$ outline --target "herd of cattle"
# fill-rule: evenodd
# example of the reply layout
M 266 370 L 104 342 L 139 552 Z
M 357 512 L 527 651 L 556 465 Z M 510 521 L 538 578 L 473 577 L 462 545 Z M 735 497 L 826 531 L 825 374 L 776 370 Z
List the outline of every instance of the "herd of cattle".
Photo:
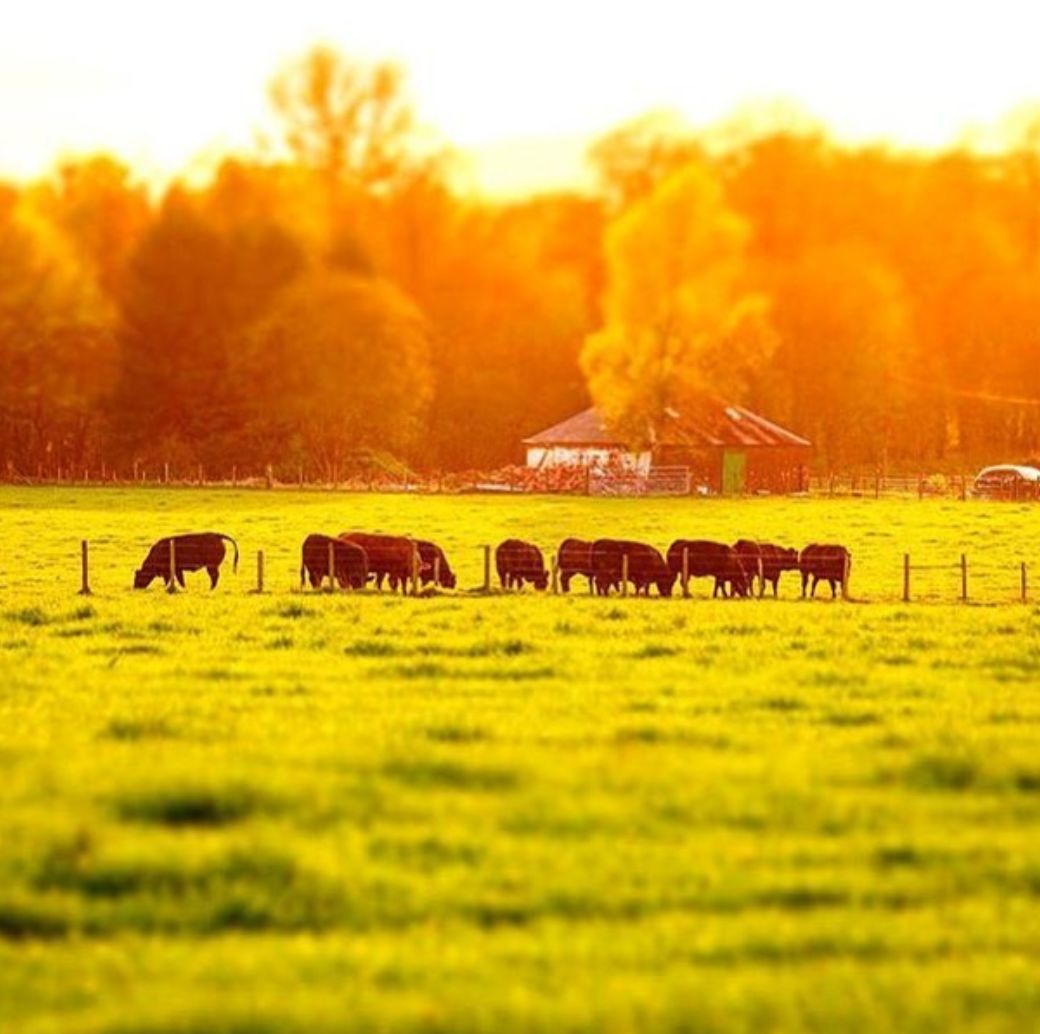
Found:
M 685 594 L 690 579 L 706 577 L 714 579 L 713 596 L 745 597 L 764 594 L 769 583 L 776 597 L 783 572 L 799 572 L 802 596 L 814 596 L 820 581 L 828 583 L 833 597 L 847 588 L 852 556 L 843 545 L 813 544 L 800 550 L 742 539 L 732 545 L 712 541 L 679 539 L 673 542 L 664 556 L 649 544 L 627 540 L 601 539 L 590 541 L 568 538 L 562 542 L 549 568 L 539 547 L 517 539 L 504 540 L 495 550 L 495 566 L 502 589 L 522 588 L 526 583 L 543 592 L 551 585 L 567 594 L 576 576 L 587 578 L 589 591 L 605 597 L 612 591 L 649 595 L 652 585 L 661 596 L 671 596 L 677 582 Z M 380 590 L 385 582 L 391 591 L 431 586 L 454 590 L 458 581 L 443 549 L 433 542 L 409 537 L 351 532 L 334 537 L 321 534 L 309 534 L 302 545 L 300 584 L 317 589 L 327 581 L 345 589 L 362 589 L 371 582 Z M 184 587 L 184 573 L 205 569 L 214 588 L 217 584 L 227 541 L 234 546 L 234 570 L 238 564 L 238 546 L 230 536 L 209 532 L 162 538 L 151 549 L 134 579 L 134 588 L 145 588 L 157 577 Z

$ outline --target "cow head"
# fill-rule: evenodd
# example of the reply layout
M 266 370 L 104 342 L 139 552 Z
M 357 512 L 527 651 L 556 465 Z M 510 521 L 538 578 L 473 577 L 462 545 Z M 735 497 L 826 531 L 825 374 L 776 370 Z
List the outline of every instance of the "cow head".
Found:
M 676 582 L 679 576 L 677 572 L 669 571 L 663 573 L 657 578 L 656 582 L 659 592 L 662 597 L 671 597 Z
M 455 573 L 445 565 L 442 565 L 440 574 L 441 582 L 441 586 L 445 588 L 452 589 L 456 588 L 457 580 Z
M 547 571 L 542 571 L 531 576 L 532 582 L 536 589 L 543 591 L 547 589 L 549 580 L 549 575 Z
M 134 589 L 146 589 L 157 576 L 157 571 L 143 567 L 135 571 L 133 585 Z
M 799 555 L 797 550 L 792 548 L 779 548 L 777 557 L 779 570 L 799 570 Z

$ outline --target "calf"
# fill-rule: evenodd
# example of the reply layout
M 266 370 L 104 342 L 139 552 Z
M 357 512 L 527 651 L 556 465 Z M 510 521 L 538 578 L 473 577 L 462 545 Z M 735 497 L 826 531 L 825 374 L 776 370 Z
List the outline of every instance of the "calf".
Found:
M 184 573 L 205 568 L 209 576 L 212 590 L 218 584 L 220 567 L 226 555 L 224 541 L 230 542 L 234 548 L 233 572 L 237 572 L 239 553 L 237 543 L 229 536 L 219 533 L 206 532 L 186 534 L 159 539 L 151 548 L 141 566 L 134 574 L 134 589 L 146 589 L 155 578 L 162 577 L 168 589 L 172 587 L 174 577 L 181 587 L 185 587 Z M 171 566 L 171 543 L 173 548 L 173 563 Z
M 690 577 L 714 577 L 713 599 L 721 593 L 725 597 L 727 585 L 733 595 L 748 596 L 748 578 L 739 555 L 734 548 L 722 543 L 700 540 L 687 540 L 679 539 L 672 543 L 667 553 L 667 562 L 670 569 L 681 578 L 683 570 L 683 558 L 685 553 L 687 560 L 686 574 Z
M 768 581 L 772 584 L 774 591 L 774 597 L 778 597 L 778 585 L 781 574 L 785 571 L 799 571 L 799 556 L 798 551 L 792 548 L 786 548 L 770 544 L 760 544 L 761 558 L 761 593 L 764 594 L 765 586 Z
M 390 591 L 396 591 L 399 587 L 402 593 L 406 592 L 414 571 L 421 576 L 425 570 L 416 542 L 410 538 L 405 537 L 357 532 L 340 534 L 340 539 L 361 546 L 367 555 L 369 577 L 375 581 L 377 588 L 381 589 L 384 577 L 388 580 Z
M 650 585 L 656 585 L 660 596 L 671 596 L 676 577 L 658 551 L 647 544 L 626 540 L 599 539 L 594 542 L 591 549 L 591 563 L 597 595 L 608 595 L 611 589 L 621 587 L 627 565 L 627 579 L 633 584 L 636 594 L 649 595 Z
M 562 541 L 558 551 L 557 562 L 562 592 L 569 592 L 571 579 L 576 575 L 581 575 L 588 578 L 590 590 L 594 583 L 594 574 L 592 564 L 592 542 L 571 538 Z
M 456 575 L 452 570 L 442 549 L 434 543 L 423 540 L 415 540 L 415 545 L 418 550 L 421 562 L 421 582 L 425 586 L 436 580 L 438 585 L 443 588 L 454 589 L 457 583 Z
M 543 555 L 535 545 L 514 539 L 508 539 L 499 544 L 495 554 L 496 568 L 502 587 L 508 589 L 514 587 L 521 588 L 527 580 L 537 589 L 543 591 L 548 587 L 549 575 L 545 567 Z
M 827 544 L 811 544 L 803 549 L 799 557 L 799 565 L 802 581 L 802 597 L 805 598 L 809 579 L 812 579 L 810 598 L 814 598 L 817 586 L 820 581 L 828 581 L 832 592 L 832 599 L 837 597 L 837 585 L 841 586 L 843 595 L 847 595 L 847 581 L 851 566 L 851 554 L 844 546 Z
M 342 588 L 363 589 L 368 579 L 368 564 L 365 550 L 358 545 L 322 534 L 309 534 L 303 543 L 300 574 L 301 589 L 308 579 L 312 588 L 317 589 L 329 575 L 329 557 L 331 548 L 333 572 L 336 583 Z

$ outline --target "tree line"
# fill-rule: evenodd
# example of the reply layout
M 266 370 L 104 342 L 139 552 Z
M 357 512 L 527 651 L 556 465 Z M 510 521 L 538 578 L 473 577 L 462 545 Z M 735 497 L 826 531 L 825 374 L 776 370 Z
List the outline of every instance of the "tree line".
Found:
M 1040 452 L 1040 122 L 1029 110 L 1009 122 L 1002 148 L 921 153 L 841 145 L 808 120 L 747 119 L 699 133 L 652 115 L 617 128 L 590 148 L 597 189 L 493 203 L 462 188 L 459 157 L 417 124 L 400 70 L 316 49 L 284 68 L 272 82 L 271 101 L 282 135 L 252 156 L 229 157 L 201 184 L 176 183 L 154 197 L 131 169 L 106 155 L 63 161 L 40 183 L 0 185 L 0 459 L 8 475 L 133 463 L 218 472 L 275 469 L 328 477 L 369 469 L 482 470 L 519 461 L 519 440 L 594 401 L 626 440 L 643 445 L 708 394 L 746 404 L 813 440 L 820 466 L 888 468 L 1027 458 Z

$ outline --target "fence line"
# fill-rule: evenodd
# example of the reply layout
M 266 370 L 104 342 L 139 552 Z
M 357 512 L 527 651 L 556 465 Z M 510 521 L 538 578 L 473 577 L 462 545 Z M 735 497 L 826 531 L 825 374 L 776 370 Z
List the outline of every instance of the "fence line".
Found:
M 1017 573 L 1017 594 L 1010 591 L 1016 580 L 1009 577 L 1009 590 L 1005 601 L 1016 598 L 1024 604 L 1029 602 L 1029 569 L 1026 561 L 1020 561 L 1014 566 L 989 562 L 969 563 L 969 554 L 963 553 L 951 563 L 914 563 L 909 552 L 902 554 L 902 592 L 894 596 L 878 594 L 873 597 L 854 597 L 861 602 L 890 602 L 900 599 L 907 604 L 923 599 L 922 593 L 915 590 L 914 574 L 924 572 L 948 572 L 959 575 L 959 592 L 950 592 L 949 600 L 968 603 L 981 597 L 970 592 L 973 584 L 992 582 L 995 575 Z M 552 551 L 547 568 L 542 559 L 540 570 L 519 571 L 528 581 L 534 573 L 545 577 L 545 588 L 553 595 L 569 594 L 561 585 L 561 575 L 580 576 L 588 578 L 590 595 L 596 592 L 595 575 L 587 570 L 561 568 L 558 551 Z M 700 558 L 719 559 L 716 552 L 683 549 L 680 571 L 670 570 L 678 581 L 682 598 L 690 598 L 689 583 L 695 577 L 716 577 L 723 581 L 730 580 L 725 570 L 690 574 L 690 560 Z M 415 597 L 421 594 L 422 577 L 430 570 L 435 590 L 441 586 L 441 562 L 439 557 L 430 565 L 423 565 L 416 550 L 405 583 Z M 80 541 L 79 560 L 79 595 L 95 595 L 90 583 L 90 542 L 84 539 Z M 488 595 L 494 592 L 491 579 L 491 545 L 480 546 L 483 562 L 483 584 L 477 589 L 461 591 Z M 179 591 L 176 541 L 170 538 L 167 591 L 172 595 Z M 632 582 L 629 553 L 620 556 L 620 596 L 627 597 Z M 256 587 L 247 591 L 252 595 L 265 594 L 265 551 L 257 550 Z M 317 591 L 336 592 L 334 543 L 330 542 L 328 548 L 328 589 L 320 584 Z M 849 599 L 849 570 L 847 566 L 833 582 L 841 584 L 843 598 Z M 778 572 L 809 578 L 817 572 L 787 567 Z M 744 574 L 750 586 L 757 576 L 761 581 L 760 592 L 765 590 L 762 568 Z M 526 550 L 496 550 L 496 556 L 520 556 L 530 558 Z M 933 592 L 926 597 L 934 600 L 937 594 Z M 980 599 L 993 601 L 991 594 Z M 825 576 L 818 581 L 829 581 Z
M 693 496 L 717 494 L 692 467 L 657 466 L 644 473 L 581 467 L 541 469 L 517 467 L 488 472 L 470 471 L 453 474 L 342 476 L 339 471 L 308 472 L 301 466 L 287 472 L 266 463 L 246 473 L 235 463 L 221 477 L 197 464 L 179 472 L 168 460 L 148 466 L 137 462 L 121 471 L 102 462 L 93 467 L 44 469 L 41 464 L 33 475 L 8 470 L 0 472 L 0 482 L 27 486 L 156 487 L 262 489 L 433 494 L 478 492 L 535 493 L 604 496 Z M 972 474 L 863 475 L 831 472 L 798 479 L 796 485 L 781 477 L 778 486 L 757 488 L 753 477 L 738 496 L 785 495 L 838 498 L 974 499 Z M 1040 501 L 1040 484 L 1014 483 L 991 497 L 1021 502 Z

